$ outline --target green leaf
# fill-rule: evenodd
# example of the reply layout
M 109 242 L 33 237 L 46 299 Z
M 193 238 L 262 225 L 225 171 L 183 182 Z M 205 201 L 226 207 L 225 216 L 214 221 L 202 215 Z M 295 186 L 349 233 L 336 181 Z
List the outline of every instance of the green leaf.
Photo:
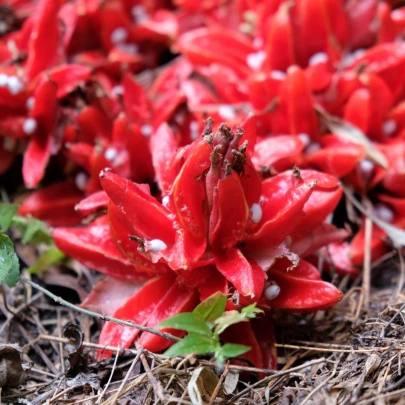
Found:
M 192 312 L 200 317 L 211 324 L 224 313 L 226 305 L 227 297 L 220 292 L 216 292 L 216 293 L 212 295 L 198 305 Z
M 177 342 L 167 350 L 164 354 L 168 356 L 179 356 L 191 354 L 200 354 L 200 355 L 209 353 L 216 352 L 219 346 L 218 340 L 212 337 L 203 336 L 203 335 L 190 334 L 181 340 Z
M 17 256 L 15 252 L 13 243 L 9 237 L 1 233 L 0 234 L 0 284 L 4 282 L 10 287 L 14 287 L 18 282 L 20 278 L 19 265 L 19 261 Z
M 38 274 L 42 272 L 51 266 L 55 264 L 59 263 L 66 257 L 65 254 L 55 247 L 52 247 L 41 254 L 37 261 L 33 265 L 28 268 L 28 271 L 32 274 Z
M 50 233 L 45 224 L 41 221 L 37 219 L 29 217 L 15 216 L 12 221 L 12 225 L 18 228 L 23 234 L 22 243 L 24 244 L 29 243 L 38 244 L 43 243 L 48 244 L 52 243 L 52 237 Z
M 263 309 L 262 311 L 261 309 L 256 307 L 256 303 L 254 303 L 242 309 L 241 313 L 245 315 L 246 317 L 251 318 L 255 318 L 257 314 L 262 313 L 263 313 Z
M 164 327 L 168 327 L 194 333 L 201 335 L 212 336 L 212 332 L 206 323 L 199 317 L 193 313 L 181 313 L 170 318 L 160 323 L 157 327 L 160 328 Z
M 247 315 L 242 314 L 235 310 L 231 310 L 233 311 L 228 311 L 223 314 L 223 316 L 222 316 L 215 321 L 216 326 L 215 329 L 215 333 L 218 335 L 222 333 L 225 329 L 234 324 L 240 323 L 241 322 L 245 322 L 248 320 L 246 316 Z
M 14 204 L 0 203 L 0 230 L 4 232 L 7 231 L 10 226 L 12 222 L 12 220 L 17 211 L 20 205 Z
M 224 345 L 223 345 L 220 350 L 220 354 L 225 358 L 230 358 L 237 357 L 247 352 L 251 349 L 249 346 L 238 344 L 234 344 L 228 343 Z

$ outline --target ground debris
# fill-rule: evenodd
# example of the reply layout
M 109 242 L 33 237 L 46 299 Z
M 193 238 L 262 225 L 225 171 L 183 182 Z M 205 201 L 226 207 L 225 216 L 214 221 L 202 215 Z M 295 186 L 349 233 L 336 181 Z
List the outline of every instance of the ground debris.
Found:
M 114 354 L 110 360 L 96 361 L 97 351 L 106 349 L 97 344 L 100 322 L 54 303 L 37 291 L 18 288 L 5 291 L 8 307 L 0 302 L 1 316 L 0 337 L 3 341 L 16 342 L 21 349 L 16 348 L 21 363 L 28 364 L 24 377 L 13 385 L 4 384 L 2 399 L 5 403 L 38 405 L 47 403 L 51 405 L 74 404 L 94 405 L 165 404 L 283 404 L 312 405 L 325 403 L 335 405 L 355 403 L 356 405 L 371 404 L 384 405 L 398 402 L 405 394 L 405 295 L 394 295 L 396 286 L 386 282 L 371 289 L 369 308 L 365 307 L 362 288 L 348 284 L 347 291 L 341 303 L 328 312 L 320 311 L 315 314 L 297 314 L 275 313 L 279 370 L 265 372 L 265 377 L 258 371 L 246 373 L 247 367 L 230 363 L 222 370 L 208 357 L 171 358 L 146 352 L 138 348 L 127 350 L 108 347 Z M 69 299 L 67 288 L 58 292 Z M 90 274 L 88 284 L 95 282 Z M 82 288 L 89 289 L 83 279 Z

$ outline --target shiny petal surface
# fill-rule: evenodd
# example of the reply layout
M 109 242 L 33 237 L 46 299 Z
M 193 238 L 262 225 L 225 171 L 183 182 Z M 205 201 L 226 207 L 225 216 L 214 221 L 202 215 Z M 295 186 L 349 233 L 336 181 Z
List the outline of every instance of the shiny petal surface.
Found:
M 336 303 L 342 298 L 342 294 L 337 288 L 330 284 L 321 280 L 318 270 L 309 263 L 301 259 L 299 265 L 289 271 L 290 262 L 285 259 L 281 259 L 272 266 L 268 273 L 268 279 L 277 283 L 280 288 L 280 294 L 268 303 L 274 308 L 287 309 L 293 311 L 314 311 L 328 308 Z

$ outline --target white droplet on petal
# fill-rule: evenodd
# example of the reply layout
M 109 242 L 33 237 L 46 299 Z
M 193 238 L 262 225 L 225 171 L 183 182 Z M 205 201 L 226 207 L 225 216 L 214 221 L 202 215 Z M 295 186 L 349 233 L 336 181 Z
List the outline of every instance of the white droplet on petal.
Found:
M 165 250 L 167 247 L 167 246 L 163 241 L 158 239 L 155 239 L 148 242 L 149 250 L 154 253 L 157 253 L 161 251 L 161 250 Z
M 35 101 L 34 97 L 29 97 L 26 102 L 26 107 L 29 111 L 30 110 L 34 107 L 35 103 Z
M 300 133 L 299 135 L 298 133 L 298 136 L 304 144 L 304 146 L 308 146 L 310 144 L 311 140 L 310 136 L 308 134 L 304 133 Z
M 8 28 L 8 24 L 4 21 L 0 21 L 0 35 L 2 35 L 6 33 Z
M 137 54 L 139 51 L 138 45 L 132 44 L 121 43 L 120 45 L 119 43 L 119 49 L 128 54 L 133 55 Z
M 258 51 L 260 52 L 251 53 L 247 55 L 247 57 L 246 61 L 248 66 L 253 70 L 259 70 L 261 67 L 266 58 L 266 52 L 262 51 Z
M 318 52 L 311 56 L 309 60 L 309 65 L 313 66 L 314 65 L 321 63 L 323 63 L 328 61 L 328 56 L 326 53 L 322 52 Z
M 270 77 L 275 80 L 279 80 L 281 81 L 285 79 L 286 75 L 287 74 L 279 70 L 274 70 L 270 72 Z
M 198 138 L 199 134 L 199 126 L 197 121 L 191 121 L 189 125 L 190 132 L 190 136 L 192 140 L 196 140 Z
M 391 222 L 394 218 L 394 214 L 393 210 L 386 205 L 381 203 L 378 203 L 374 208 L 374 212 L 377 217 L 382 220 L 386 222 Z
M 231 120 L 235 118 L 236 114 L 234 109 L 229 105 L 222 105 L 218 108 L 218 112 L 221 117 L 222 118 L 226 120 Z
M 276 298 L 280 293 L 280 287 L 273 281 L 268 283 L 267 287 L 265 287 L 264 294 L 264 295 L 267 300 L 272 300 Z
M 27 118 L 24 122 L 22 128 L 24 133 L 28 135 L 30 135 L 34 133 L 37 128 L 37 123 L 36 119 L 32 118 Z
M 13 151 L 16 145 L 16 141 L 14 138 L 8 137 L 7 136 L 3 138 L 3 149 L 7 151 Z
M 7 87 L 8 87 L 11 94 L 15 95 L 19 93 L 23 88 L 24 87 L 22 83 L 18 77 L 16 76 L 9 76 L 7 82 Z
M 150 125 L 146 124 L 141 126 L 140 130 L 143 136 L 148 137 L 152 134 L 153 130 L 153 127 Z
M 262 38 L 260 37 L 255 37 L 253 41 L 253 46 L 255 49 L 259 49 L 263 47 L 264 42 Z
M 111 92 L 112 96 L 116 97 L 121 96 L 124 94 L 124 89 L 122 85 L 115 85 L 111 90 Z
M 253 222 L 255 223 L 259 223 L 262 217 L 262 209 L 260 205 L 261 204 L 255 203 L 250 207 L 251 217 Z
M 167 207 L 169 203 L 170 198 L 169 198 L 168 194 L 167 196 L 164 196 L 162 200 L 162 205 L 165 207 Z
M 316 152 L 317 151 L 321 149 L 321 145 L 319 143 L 313 142 L 307 146 L 307 147 L 305 151 L 307 154 L 311 154 Z
M 111 32 L 110 39 L 112 43 L 116 44 L 116 45 L 126 41 L 128 34 L 127 30 L 123 27 L 117 27 Z
M 332 224 L 333 220 L 333 213 L 330 214 L 326 217 L 325 222 L 329 224 Z
M 112 161 L 117 157 L 118 153 L 116 149 L 111 147 L 105 150 L 104 156 L 107 160 Z
M 370 179 L 374 171 L 375 165 L 373 162 L 367 159 L 363 159 L 359 164 L 359 169 L 361 177 L 366 181 Z
M 77 174 L 75 178 L 75 184 L 78 189 L 82 191 L 84 191 L 87 185 L 88 181 L 88 177 L 86 173 L 82 172 L 81 172 Z
M 149 16 L 144 6 L 140 4 L 139 4 L 132 7 L 131 12 L 132 16 L 133 16 L 137 23 L 141 23 L 149 19 Z
M 384 135 L 388 137 L 389 136 L 393 134 L 397 128 L 397 125 L 395 120 L 390 119 L 386 121 L 385 121 L 383 125 L 383 131 Z
M 8 82 L 8 75 L 7 75 L 3 73 L 1 74 L 0 75 L 0 87 L 4 87 L 7 86 Z

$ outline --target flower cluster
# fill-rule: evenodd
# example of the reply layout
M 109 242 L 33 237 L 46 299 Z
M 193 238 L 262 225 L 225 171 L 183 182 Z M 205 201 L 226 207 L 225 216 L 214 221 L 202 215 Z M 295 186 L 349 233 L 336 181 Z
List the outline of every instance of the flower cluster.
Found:
M 338 225 L 350 220 L 335 209 L 343 196 L 339 181 L 366 202 L 375 219 L 405 229 L 405 193 L 402 185 L 405 179 L 405 43 L 405 7 L 399 1 L 359 0 L 279 0 L 198 2 L 191 0 L 103 0 L 7 0 L 1 9 L 0 44 L 0 174 L 6 173 L 18 155 L 23 154 L 22 173 L 26 188 L 46 185 L 30 194 L 21 205 L 20 214 L 38 217 L 57 227 L 53 234 L 59 248 L 84 264 L 109 276 L 96 287 L 85 305 L 96 306 L 116 316 L 153 326 L 169 315 L 190 310 L 200 300 L 219 290 L 230 295 L 229 307 L 256 302 L 262 307 L 301 311 L 331 307 L 341 294 L 322 279 L 313 264 L 326 248 L 323 264 L 342 274 L 357 275 L 365 259 L 365 217 L 356 222 L 349 214 L 353 235 L 331 224 L 331 214 Z M 129 346 L 138 333 L 108 323 L 103 330 L 101 342 Z M 373 225 L 370 248 L 372 261 L 381 257 L 390 249 L 385 231 Z M 249 343 L 258 352 L 252 355 L 258 365 L 267 358 L 255 337 L 264 334 L 252 323 Z M 139 338 L 146 348 L 159 351 L 169 343 L 144 332 Z M 49 172 L 56 168 L 63 181 L 49 185 Z M 87 227 L 65 227 L 79 224 L 82 216 L 94 219 Z M 115 305 L 104 306 L 104 297 Z
M 160 189 L 167 191 L 160 202 L 152 196 L 147 186 L 135 183 L 116 174 L 109 168 L 100 173 L 100 181 L 105 193 L 98 193 L 96 205 L 94 195 L 80 203 L 78 210 L 86 216 L 108 204 L 108 214 L 100 217 L 86 228 L 56 228 L 53 234 L 56 244 L 61 250 L 85 264 L 115 278 L 138 280 L 143 276 L 160 275 L 123 300 L 117 308 L 109 307 L 114 316 L 132 320 L 154 326 L 168 316 L 184 311 L 195 305 L 197 296 L 202 300 L 219 290 L 230 297 L 228 306 L 233 307 L 257 302 L 262 308 L 276 308 L 299 311 L 312 311 L 329 307 L 341 299 L 341 294 L 334 286 L 321 280 L 318 270 L 303 258 L 309 256 L 328 242 L 341 241 L 348 233 L 323 222 L 339 202 L 342 191 L 335 177 L 312 170 L 290 170 L 262 181 L 251 161 L 250 151 L 255 143 L 254 118 L 249 118 L 243 127 L 233 131 L 222 123 L 215 132 L 209 119 L 201 137 L 189 145 L 174 151 L 169 159 L 167 149 L 164 154 L 153 154 Z M 99 342 L 127 348 L 138 334 L 136 329 L 106 323 Z M 140 343 L 149 350 L 161 350 L 171 343 L 155 335 L 141 334 Z M 167 126 L 152 135 L 153 152 L 162 145 L 173 144 L 173 134 Z M 96 290 L 83 305 L 89 306 L 103 298 Z M 159 296 L 145 297 L 150 287 L 159 292 Z

